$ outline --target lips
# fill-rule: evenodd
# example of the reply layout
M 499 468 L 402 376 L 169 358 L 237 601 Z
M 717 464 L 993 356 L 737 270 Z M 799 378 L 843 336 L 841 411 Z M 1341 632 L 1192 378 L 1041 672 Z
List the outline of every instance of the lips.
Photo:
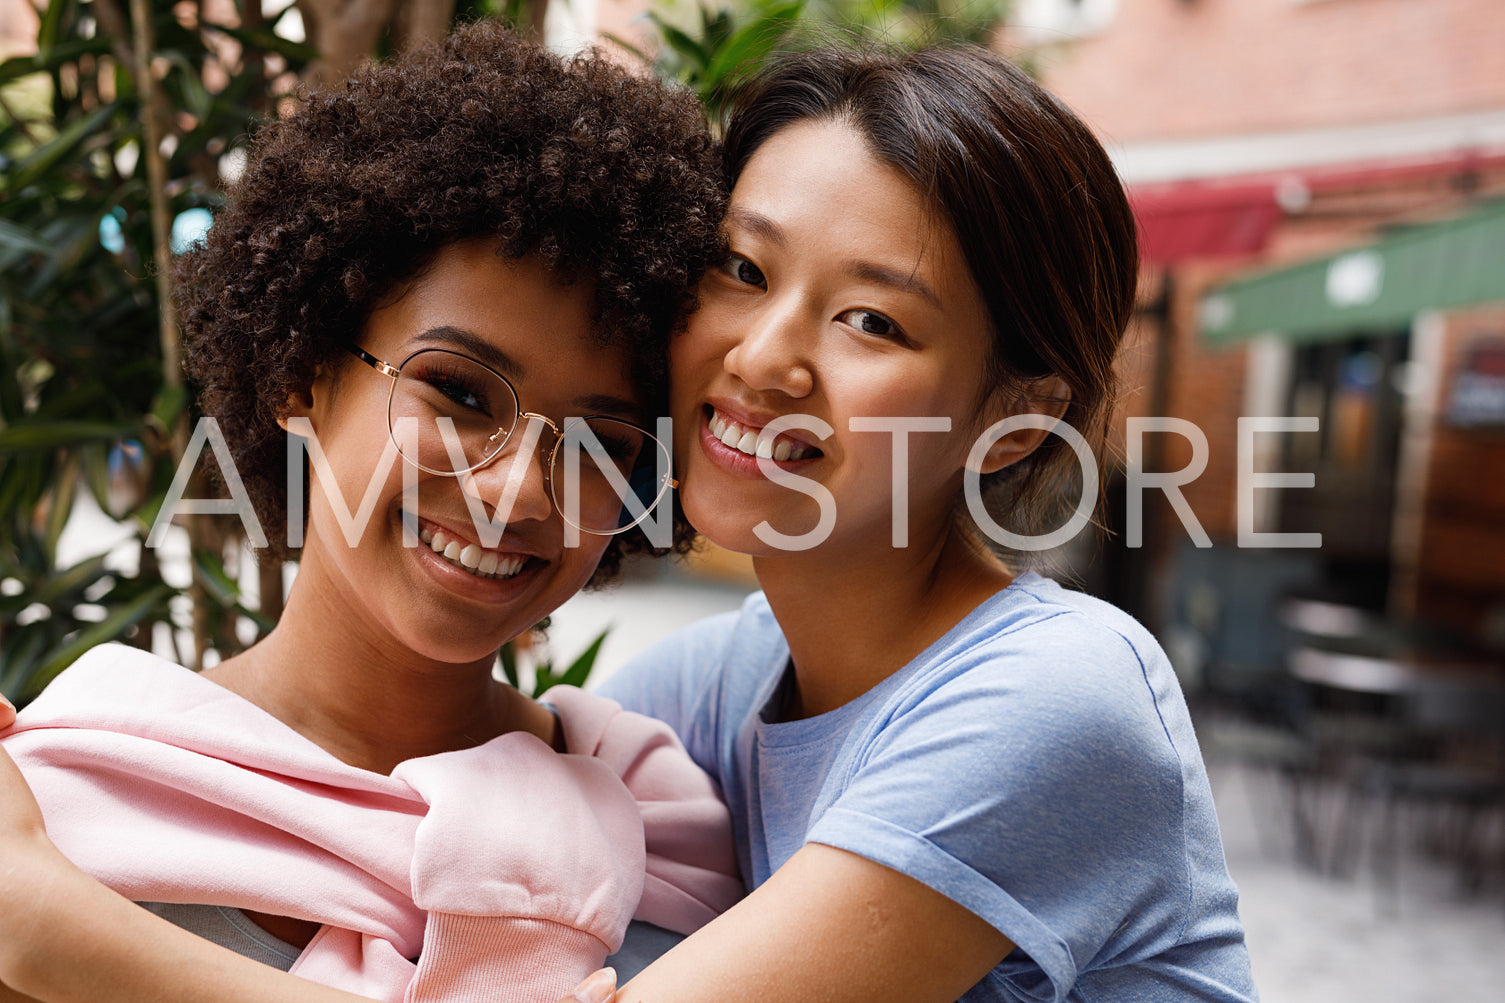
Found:
M 529 555 L 505 552 L 483 548 L 478 544 L 465 540 L 448 531 L 425 524 L 419 530 L 419 539 L 436 554 L 450 564 L 478 578 L 505 580 L 518 574 L 530 559 Z
M 822 455 L 819 449 L 785 434 L 774 437 L 762 436 L 763 427 L 738 421 L 711 405 L 708 426 L 712 436 L 728 447 L 750 457 L 765 457 L 779 462 L 800 460 Z

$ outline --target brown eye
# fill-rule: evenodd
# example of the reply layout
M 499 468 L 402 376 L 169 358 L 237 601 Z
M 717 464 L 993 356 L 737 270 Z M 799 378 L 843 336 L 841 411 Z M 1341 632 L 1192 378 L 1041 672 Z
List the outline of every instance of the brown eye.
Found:
M 724 270 L 734 279 L 739 282 L 760 287 L 766 286 L 766 278 L 760 269 L 746 258 L 735 254 L 728 256 L 723 266 Z
M 903 334 L 896 324 L 883 315 L 874 311 L 862 309 L 846 311 L 838 319 L 864 333 L 883 338 L 902 338 Z

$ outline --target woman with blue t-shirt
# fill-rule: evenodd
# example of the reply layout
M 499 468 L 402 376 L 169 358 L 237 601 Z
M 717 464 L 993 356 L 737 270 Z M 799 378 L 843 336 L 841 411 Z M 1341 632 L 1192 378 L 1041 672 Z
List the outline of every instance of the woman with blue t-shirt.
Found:
M 603 693 L 671 724 L 729 801 L 748 897 L 649 968 L 618 997 L 628 1001 L 703 999 L 707 971 L 726 971 L 732 997 L 762 1000 L 1248 1000 L 1255 991 L 1201 756 L 1172 669 L 1151 635 L 1121 611 L 997 559 L 983 536 L 1047 537 L 1077 502 L 1079 454 L 1049 426 L 1100 449 L 1113 395 L 1113 359 L 1134 303 L 1137 264 L 1133 217 L 1107 156 L 1081 122 L 1023 74 L 982 49 L 941 48 L 904 56 L 820 52 L 793 57 L 766 75 L 739 107 L 726 136 L 724 159 L 734 183 L 725 229 L 729 258 L 701 282 L 698 309 L 671 347 L 671 391 L 682 504 L 693 525 L 717 544 L 751 554 L 762 591 L 733 613 L 677 633 L 607 681 Z
M 1134 302 L 1137 260 L 1132 214 L 1104 150 L 1072 114 L 1011 65 L 977 48 L 938 48 L 901 56 L 825 50 L 784 59 L 740 102 L 724 142 L 731 191 L 725 264 L 700 284 L 697 309 L 671 347 L 673 414 L 683 510 L 709 540 L 752 555 L 762 590 L 739 611 L 674 635 L 608 681 L 603 693 L 669 722 L 720 785 L 733 814 L 747 897 L 649 966 L 616 995 L 619 1003 L 695 1000 L 1251 1000 L 1256 996 L 1201 756 L 1174 675 L 1154 639 L 1123 612 L 999 559 L 987 540 L 1038 541 L 1065 522 L 1095 461 L 1078 456 L 1102 447 L 1114 389 L 1113 360 Z

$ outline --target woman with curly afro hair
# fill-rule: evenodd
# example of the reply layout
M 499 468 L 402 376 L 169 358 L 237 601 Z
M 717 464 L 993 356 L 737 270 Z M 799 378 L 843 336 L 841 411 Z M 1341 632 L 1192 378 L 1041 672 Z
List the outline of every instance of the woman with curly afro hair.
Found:
M 277 628 L 250 649 L 197 675 L 140 650 L 109 644 L 87 654 L 25 712 L 4 743 L 37 795 L 58 850 L 125 898 L 103 897 L 69 939 L 102 946 L 152 928 L 182 950 L 140 952 L 139 970 L 89 976 L 79 966 L 5 967 L 0 998 L 234 998 L 237 984 L 260 1000 L 309 982 L 256 983 L 261 971 L 208 942 L 319 983 L 384 999 L 554 1001 L 599 967 L 634 918 L 686 934 L 741 895 L 725 807 L 666 727 L 564 686 L 544 706 L 491 678 L 497 651 L 587 584 L 614 574 L 625 553 L 683 548 L 689 529 L 668 510 L 668 452 L 650 430 L 665 407 L 665 345 L 697 279 L 718 251 L 723 197 L 715 149 L 696 101 L 593 55 L 565 61 L 487 22 L 458 30 L 440 47 L 358 71 L 341 91 L 310 96 L 298 111 L 257 134 L 248 166 L 204 242 L 177 265 L 189 370 L 228 450 L 225 483 L 249 497 L 276 559 L 296 554 L 300 567 Z M 1 939 L 15 962 L 47 922 Z M 200 937 L 159 923 L 127 898 Z

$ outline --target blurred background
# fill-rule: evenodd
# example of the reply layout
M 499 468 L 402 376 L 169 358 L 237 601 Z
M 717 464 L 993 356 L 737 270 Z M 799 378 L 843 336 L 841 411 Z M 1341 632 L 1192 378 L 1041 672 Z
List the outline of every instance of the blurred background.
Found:
M 0 690 L 22 704 L 89 646 L 121 639 L 200 667 L 246 646 L 275 622 L 293 567 L 259 567 L 231 516 L 180 517 L 161 548 L 143 547 L 197 416 L 181 376 L 165 278 L 171 255 L 200 237 L 242 165 L 248 128 L 290 106 L 299 86 L 327 87 L 358 62 L 441 36 L 454 18 L 501 17 L 562 51 L 593 43 L 697 90 L 715 117 L 735 76 L 816 27 L 910 44 L 951 37 L 989 44 L 1017 60 L 1080 114 L 1108 144 L 1139 216 L 1143 269 L 1139 305 L 1120 364 L 1125 387 L 1098 527 L 1049 557 L 1063 579 L 1127 608 L 1152 628 L 1173 658 L 1198 722 L 1265 1000 L 1492 1001 L 1505 998 L 1505 57 L 1505 2 L 1475 0 L 746 0 L 727 6 L 683 0 L 183 0 L 0 0 Z M 598 679 L 678 624 L 736 606 L 754 584 L 745 561 L 707 550 L 682 563 L 637 564 L 619 588 L 574 599 L 516 656 L 528 686 L 543 687 L 577 665 Z M 575 661 L 606 630 L 593 661 Z M 196 478 L 188 498 L 216 492 Z

